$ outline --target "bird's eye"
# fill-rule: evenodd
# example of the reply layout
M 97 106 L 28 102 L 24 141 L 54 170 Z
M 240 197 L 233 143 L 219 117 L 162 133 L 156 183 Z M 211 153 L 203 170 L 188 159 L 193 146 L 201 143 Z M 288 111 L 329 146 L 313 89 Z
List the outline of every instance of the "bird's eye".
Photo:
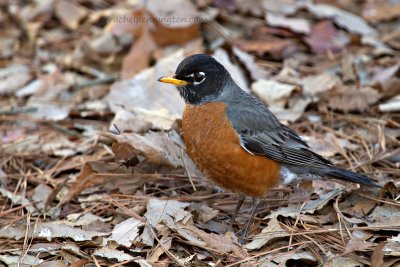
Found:
M 194 83 L 197 84 L 198 84 L 204 81 L 205 79 L 205 73 L 203 72 L 199 72 L 195 74 L 194 75 Z

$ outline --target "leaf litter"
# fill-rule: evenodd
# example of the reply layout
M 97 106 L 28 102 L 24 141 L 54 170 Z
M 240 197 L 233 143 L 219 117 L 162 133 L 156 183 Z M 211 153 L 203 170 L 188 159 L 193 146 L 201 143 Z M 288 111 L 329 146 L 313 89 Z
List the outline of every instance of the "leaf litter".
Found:
M 10 266 L 277 266 L 396 266 L 398 261 L 400 223 L 398 195 L 400 158 L 399 153 L 400 122 L 399 85 L 400 13 L 397 1 L 370 2 L 332 1 L 194 1 L 168 0 L 161 5 L 158 1 L 49 1 L 9 4 L 0 15 L 0 23 L 8 28 L 0 33 L 0 252 L 0 263 Z M 248 238 L 242 247 L 237 241 L 248 217 L 251 202 L 245 201 L 231 232 L 226 233 L 238 197 L 209 183 L 188 157 L 180 133 L 183 102 L 176 90 L 170 86 L 155 82 L 161 76 L 173 73 L 180 61 L 189 54 L 208 52 L 224 65 L 242 88 L 257 96 L 286 124 L 297 130 L 314 151 L 328 158 L 337 165 L 372 176 L 385 188 L 381 190 L 329 180 L 319 180 L 291 185 L 279 185 L 267 194 L 258 210 Z

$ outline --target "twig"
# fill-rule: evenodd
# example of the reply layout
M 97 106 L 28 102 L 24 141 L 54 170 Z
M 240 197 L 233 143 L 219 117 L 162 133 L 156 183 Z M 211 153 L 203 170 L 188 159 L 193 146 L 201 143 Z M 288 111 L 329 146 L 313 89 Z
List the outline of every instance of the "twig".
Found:
M 190 183 L 192 187 L 195 192 L 197 191 L 195 186 L 193 182 L 191 174 L 187 167 L 186 162 L 184 156 L 183 150 L 181 147 L 181 156 L 185 170 L 188 176 Z

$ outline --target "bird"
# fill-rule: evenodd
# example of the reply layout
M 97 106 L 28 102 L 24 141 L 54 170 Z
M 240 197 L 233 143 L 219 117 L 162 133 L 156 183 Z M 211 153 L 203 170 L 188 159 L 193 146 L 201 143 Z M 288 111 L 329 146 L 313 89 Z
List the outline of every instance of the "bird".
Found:
M 293 130 L 279 121 L 275 115 L 259 100 L 254 96 L 241 89 L 234 81 L 225 67 L 212 57 L 206 54 L 195 54 L 185 58 L 178 66 L 174 75 L 161 77 L 157 81 L 175 85 L 180 95 L 184 99 L 185 105 L 182 117 L 182 135 L 188 154 L 200 171 L 218 186 L 238 194 L 239 199 L 227 230 L 230 231 L 235 219 L 246 196 L 252 197 L 252 208 L 240 242 L 243 243 L 246 237 L 251 223 L 262 197 L 272 188 L 280 183 L 287 184 L 306 179 L 322 179 L 326 177 L 344 180 L 369 186 L 380 186 L 368 177 L 336 166 L 330 161 L 312 151 L 308 144 Z

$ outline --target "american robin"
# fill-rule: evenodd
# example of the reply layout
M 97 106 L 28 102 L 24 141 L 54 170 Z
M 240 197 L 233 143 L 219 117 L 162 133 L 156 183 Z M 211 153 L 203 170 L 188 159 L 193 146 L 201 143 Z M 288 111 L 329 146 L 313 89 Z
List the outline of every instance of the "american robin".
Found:
M 280 183 L 290 183 L 301 178 L 313 179 L 327 177 L 345 180 L 370 186 L 379 186 L 368 177 L 335 166 L 328 160 L 312 151 L 308 145 L 301 139 L 297 133 L 280 122 L 269 109 L 256 98 L 243 90 L 235 83 L 225 68 L 213 58 L 204 54 L 198 54 L 187 57 L 179 65 L 174 76 L 162 77 L 158 81 L 175 85 L 186 103 L 182 119 L 182 132 L 188 153 L 199 169 L 214 182 L 218 185 L 241 195 L 230 224 L 229 231 L 245 197 L 250 195 L 253 199 L 251 215 L 244 232 L 242 241 L 246 237 L 249 226 L 262 196 L 271 188 Z

